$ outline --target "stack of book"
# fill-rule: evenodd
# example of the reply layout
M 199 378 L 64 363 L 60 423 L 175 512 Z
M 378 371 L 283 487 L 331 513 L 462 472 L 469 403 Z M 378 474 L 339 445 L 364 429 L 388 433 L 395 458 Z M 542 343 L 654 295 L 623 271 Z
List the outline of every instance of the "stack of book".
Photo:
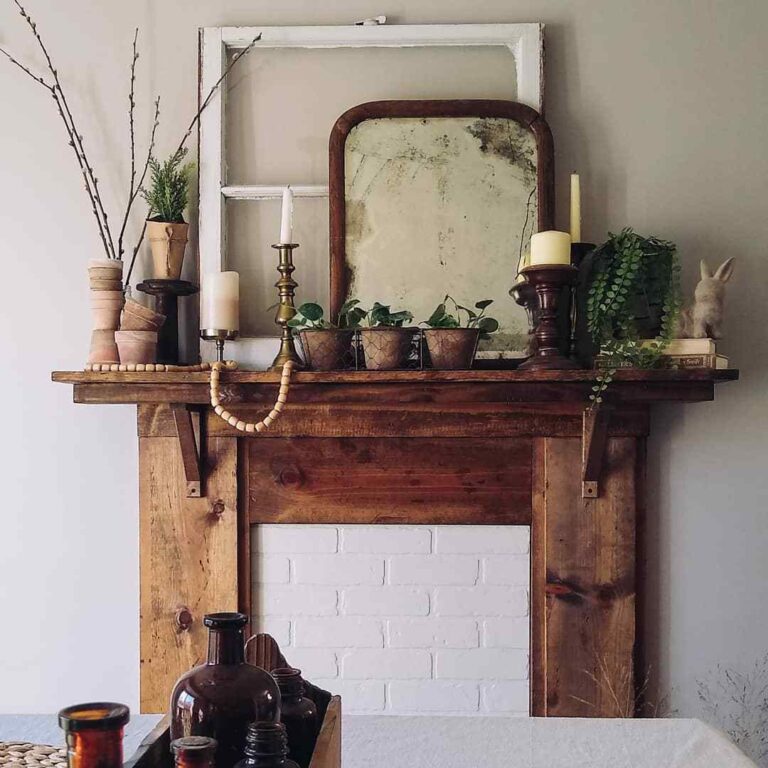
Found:
M 716 353 L 716 341 L 708 338 L 694 339 L 682 338 L 671 340 L 663 351 L 660 363 L 662 367 L 677 369 L 705 368 L 714 369 L 728 369 L 728 357 Z M 604 369 L 611 366 L 604 356 L 598 356 L 595 362 L 595 368 Z M 654 342 L 648 341 L 649 345 Z M 628 362 L 627 367 L 632 365 Z M 624 367 L 622 364 L 617 367 Z

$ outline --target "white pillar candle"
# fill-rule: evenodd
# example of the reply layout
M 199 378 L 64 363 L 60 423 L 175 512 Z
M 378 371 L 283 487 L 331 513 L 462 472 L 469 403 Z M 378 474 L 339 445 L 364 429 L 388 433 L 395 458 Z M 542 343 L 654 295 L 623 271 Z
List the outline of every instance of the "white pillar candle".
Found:
M 578 174 L 572 173 L 570 177 L 570 231 L 572 243 L 581 243 L 581 207 L 580 178 Z
M 203 287 L 201 305 L 201 329 L 239 331 L 239 273 L 232 271 L 227 272 L 211 273 L 206 276 Z
M 290 185 L 283 190 L 281 215 L 280 244 L 288 244 L 292 243 L 293 207 L 293 194 Z
M 551 231 L 544 231 L 532 235 L 531 240 L 530 266 L 548 265 L 569 265 L 571 261 L 571 237 L 567 232 Z

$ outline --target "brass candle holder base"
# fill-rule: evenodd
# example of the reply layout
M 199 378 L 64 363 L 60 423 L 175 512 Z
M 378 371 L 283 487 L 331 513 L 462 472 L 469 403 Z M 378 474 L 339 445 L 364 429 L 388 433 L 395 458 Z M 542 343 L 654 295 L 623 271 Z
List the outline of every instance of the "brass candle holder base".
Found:
M 274 322 L 281 328 L 280 349 L 269 370 L 281 370 L 287 362 L 293 362 L 295 371 L 304 368 L 304 362 L 297 352 L 292 331 L 288 323 L 296 314 L 294 303 L 295 288 L 299 285 L 291 276 L 295 269 L 292 259 L 292 251 L 300 246 L 294 243 L 286 244 L 272 244 L 272 247 L 279 251 L 279 260 L 277 269 L 281 276 L 275 285 L 279 294 L 279 303 Z
M 210 341 L 214 341 L 216 345 L 217 357 L 218 362 L 224 362 L 224 346 L 226 341 L 230 341 L 236 339 L 239 334 L 238 330 L 214 329 L 200 329 L 200 336 L 203 340 Z

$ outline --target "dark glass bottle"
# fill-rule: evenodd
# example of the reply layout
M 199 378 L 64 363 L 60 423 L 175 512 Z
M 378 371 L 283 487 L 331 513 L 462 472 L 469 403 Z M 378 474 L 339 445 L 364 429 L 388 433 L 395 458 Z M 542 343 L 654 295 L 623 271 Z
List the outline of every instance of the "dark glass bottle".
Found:
M 58 715 L 59 725 L 65 732 L 69 768 L 122 768 L 123 760 L 123 731 L 130 718 L 129 708 L 125 705 L 108 702 L 97 702 L 71 706 L 61 710 Z
M 217 746 L 216 740 L 209 737 L 195 736 L 189 736 L 174 740 L 171 744 L 172 751 L 176 768 L 215 768 L 215 754 Z
M 257 722 L 250 725 L 247 733 L 245 749 L 245 757 L 237 764 L 236 768 L 299 768 L 297 763 L 287 758 L 288 748 L 286 729 L 283 723 Z
M 207 661 L 188 672 L 177 681 L 171 696 L 170 710 L 171 724 L 170 735 L 172 740 L 187 736 L 207 736 L 217 740 L 216 768 L 232 768 L 242 757 L 249 724 L 256 721 L 280 721 L 280 694 L 274 679 L 264 670 L 246 663 L 244 652 L 244 629 L 248 617 L 239 613 L 219 613 L 206 615 L 203 620 L 209 631 Z
M 272 674 L 278 685 L 281 695 L 281 721 L 286 727 L 290 757 L 298 763 L 301 768 L 308 768 L 314 749 L 319 727 L 317 708 L 314 702 L 304 696 L 304 682 L 301 676 L 301 670 L 287 667 L 273 670 Z

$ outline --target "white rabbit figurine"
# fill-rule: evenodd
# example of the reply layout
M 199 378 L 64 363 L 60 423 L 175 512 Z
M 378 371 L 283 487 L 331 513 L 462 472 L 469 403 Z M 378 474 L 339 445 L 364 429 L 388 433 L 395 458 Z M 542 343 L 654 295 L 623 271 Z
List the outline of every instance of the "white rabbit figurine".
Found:
M 700 261 L 701 279 L 695 288 L 693 304 L 682 310 L 679 318 L 677 336 L 681 338 L 705 338 L 720 339 L 722 335 L 722 326 L 724 310 L 725 285 L 732 276 L 734 258 L 731 257 L 718 267 L 714 275 L 704 260 Z

